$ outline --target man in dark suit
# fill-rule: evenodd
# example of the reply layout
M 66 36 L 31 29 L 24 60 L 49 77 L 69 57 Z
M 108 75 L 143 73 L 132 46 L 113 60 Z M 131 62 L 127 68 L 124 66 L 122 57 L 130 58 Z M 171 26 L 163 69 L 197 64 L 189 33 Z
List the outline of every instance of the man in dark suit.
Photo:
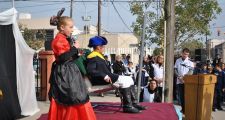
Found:
M 93 49 L 92 53 L 87 56 L 87 67 L 88 75 L 90 76 L 92 84 L 96 85 L 100 85 L 111 84 L 118 87 L 120 91 L 123 98 L 123 112 L 130 113 L 139 113 L 141 109 L 142 110 L 145 110 L 146 108 L 142 106 L 137 104 L 137 99 L 134 93 L 133 94 L 134 83 L 131 77 L 129 76 L 124 76 L 111 73 L 111 72 L 102 54 L 104 52 L 104 48 L 107 43 L 107 41 L 105 37 L 99 36 L 95 36 L 89 40 L 89 44 L 88 47 L 93 47 L 94 51 Z

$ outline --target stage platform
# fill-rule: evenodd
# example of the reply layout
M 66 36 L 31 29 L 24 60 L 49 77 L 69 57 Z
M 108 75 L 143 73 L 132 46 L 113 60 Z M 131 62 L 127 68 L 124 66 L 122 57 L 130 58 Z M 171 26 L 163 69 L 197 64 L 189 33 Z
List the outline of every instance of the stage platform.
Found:
M 121 108 L 120 107 L 120 103 L 115 103 L 109 102 L 111 103 L 106 102 L 98 103 L 100 102 L 97 102 L 93 103 L 96 114 L 97 120 L 178 120 L 178 115 L 177 117 L 176 111 L 173 104 L 163 103 L 140 103 L 143 105 L 148 107 L 148 109 L 147 110 L 143 110 L 141 113 L 135 114 L 123 113 Z M 43 114 L 38 120 L 47 120 L 47 114 Z M 101 106 L 94 106 L 96 105 L 100 104 L 99 105 Z M 103 106 L 100 105 L 102 104 Z

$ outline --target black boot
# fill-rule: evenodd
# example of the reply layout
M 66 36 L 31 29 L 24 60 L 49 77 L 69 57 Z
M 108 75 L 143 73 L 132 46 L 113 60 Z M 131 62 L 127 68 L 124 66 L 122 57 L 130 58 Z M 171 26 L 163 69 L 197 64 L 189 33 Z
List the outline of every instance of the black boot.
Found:
M 141 111 L 137 109 L 138 108 L 133 107 L 131 99 L 130 90 L 130 88 L 120 88 L 120 92 L 122 96 L 123 108 L 123 112 L 128 113 L 138 113 Z
M 133 106 L 134 107 L 140 110 L 145 110 L 148 108 L 146 106 L 142 106 L 138 104 L 138 101 L 136 96 L 135 87 L 133 84 L 130 88 L 131 96 L 131 98 Z
M 119 89 L 117 88 L 116 87 L 115 93 L 116 97 L 120 97 L 119 93 Z

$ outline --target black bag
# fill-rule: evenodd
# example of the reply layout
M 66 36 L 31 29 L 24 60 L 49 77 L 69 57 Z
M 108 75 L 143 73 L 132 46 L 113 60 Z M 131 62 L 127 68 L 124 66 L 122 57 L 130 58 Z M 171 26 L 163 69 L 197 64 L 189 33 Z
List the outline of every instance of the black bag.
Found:
M 56 101 L 57 103 L 67 105 L 81 104 L 86 103 L 89 99 L 87 88 L 85 84 L 82 76 L 77 66 L 73 60 L 72 60 L 62 63 L 58 63 L 54 62 L 52 65 L 52 70 L 50 80 L 50 84 L 51 84 L 49 92 L 49 97 L 51 100 L 52 96 Z

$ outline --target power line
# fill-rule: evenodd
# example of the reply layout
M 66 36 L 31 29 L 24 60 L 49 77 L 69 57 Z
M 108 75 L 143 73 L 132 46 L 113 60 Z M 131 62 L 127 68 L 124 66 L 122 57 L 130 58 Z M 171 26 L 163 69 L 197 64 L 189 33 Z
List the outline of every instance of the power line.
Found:
M 126 8 L 126 7 L 122 5 L 122 3 L 117 4 L 124 9 L 126 11 L 130 12 L 130 10 Z
M 111 2 L 112 4 L 114 9 L 123 23 L 130 32 L 133 32 L 125 22 L 120 14 L 117 9 L 112 0 Z
M 40 4 L 36 5 L 24 6 L 19 6 L 15 8 L 25 8 L 34 7 L 47 6 L 61 4 L 66 4 L 64 3 L 52 3 L 50 4 Z M 2 9 L 6 9 L 8 8 L 4 8 Z
M 62 7 L 57 7 L 59 8 L 48 9 L 37 11 L 31 12 L 32 14 L 36 14 L 45 13 L 50 11 L 57 10 L 61 9 Z M 69 8 L 71 6 L 67 6 L 65 7 L 63 8 Z
M 21 2 L 19 1 L 30 2 L 71 2 L 69 1 L 55 0 L 54 1 L 46 0 L 41 1 L 41 0 L 38 1 L 34 0 L 36 1 L 32 0 L 17 0 L 14 2 Z M 148 0 L 146 1 L 147 0 L 139 1 L 126 0 L 122 0 L 120 1 L 113 1 L 114 2 L 150 2 Z M 97 0 L 93 1 L 84 0 L 86 1 L 82 0 L 77 0 L 73 2 L 90 2 L 88 3 L 95 2 L 99 2 Z M 0 2 L 10 2 L 12 1 L 7 1 L 1 0 Z M 113 0 L 108 0 L 106 1 L 103 2 L 113 2 L 111 1 Z M 157 1 L 152 1 L 155 2 L 159 2 Z
M 52 5 L 63 4 L 61 3 L 52 3 L 50 4 L 40 4 L 36 5 L 24 6 L 19 6 L 15 8 L 24 8 L 33 7 L 46 6 Z M 63 3 L 64 3 L 64 2 L 63 1 Z
M 82 0 L 84 2 L 82 2 L 86 10 L 86 5 L 84 1 Z

